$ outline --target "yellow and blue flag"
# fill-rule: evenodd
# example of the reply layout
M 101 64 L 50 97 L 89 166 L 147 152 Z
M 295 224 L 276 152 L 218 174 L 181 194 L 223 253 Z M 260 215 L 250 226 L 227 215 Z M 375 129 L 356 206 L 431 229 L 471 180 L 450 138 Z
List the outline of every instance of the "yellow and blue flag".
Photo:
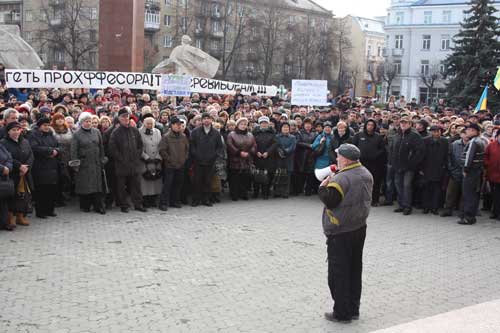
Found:
M 496 76 L 494 80 L 494 85 L 497 90 L 500 90 L 500 66 L 497 72 Z
M 488 86 L 486 86 L 477 105 L 475 109 L 475 112 L 477 112 L 481 110 L 487 110 L 488 91 Z

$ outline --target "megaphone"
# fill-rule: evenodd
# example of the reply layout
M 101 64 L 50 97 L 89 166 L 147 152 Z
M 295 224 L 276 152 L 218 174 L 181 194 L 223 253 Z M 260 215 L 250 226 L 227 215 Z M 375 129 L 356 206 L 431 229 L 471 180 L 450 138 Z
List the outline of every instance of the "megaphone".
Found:
M 315 171 L 314 172 L 316 177 L 320 182 L 327 178 L 329 176 L 334 174 L 338 170 L 337 165 L 333 164 L 325 168 L 319 169 L 315 169 Z

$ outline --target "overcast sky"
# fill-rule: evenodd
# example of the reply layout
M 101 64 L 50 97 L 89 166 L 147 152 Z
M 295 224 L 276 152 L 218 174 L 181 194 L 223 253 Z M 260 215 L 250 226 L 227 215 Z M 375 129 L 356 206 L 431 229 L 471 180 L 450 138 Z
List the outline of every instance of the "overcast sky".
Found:
M 350 14 L 356 16 L 367 17 L 382 16 L 386 16 L 386 10 L 390 4 L 390 0 L 312 0 L 325 8 L 332 11 L 335 16 L 339 17 L 343 17 Z

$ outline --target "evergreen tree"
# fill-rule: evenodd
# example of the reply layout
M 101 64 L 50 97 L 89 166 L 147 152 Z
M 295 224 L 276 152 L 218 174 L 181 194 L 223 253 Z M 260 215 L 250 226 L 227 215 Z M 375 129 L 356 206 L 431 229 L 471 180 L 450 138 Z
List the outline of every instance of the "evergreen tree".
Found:
M 495 15 L 497 11 L 492 4 L 493 0 L 472 0 L 470 9 L 466 10 L 467 17 L 461 25 L 460 31 L 454 38 L 455 47 L 452 54 L 445 60 L 446 74 L 450 80 L 447 87 L 449 100 L 453 105 L 462 107 L 475 106 L 479 99 L 485 86 L 490 84 L 488 107 L 497 112 L 500 105 L 500 94 L 492 85 L 497 69 L 500 64 L 500 33 L 498 21 Z

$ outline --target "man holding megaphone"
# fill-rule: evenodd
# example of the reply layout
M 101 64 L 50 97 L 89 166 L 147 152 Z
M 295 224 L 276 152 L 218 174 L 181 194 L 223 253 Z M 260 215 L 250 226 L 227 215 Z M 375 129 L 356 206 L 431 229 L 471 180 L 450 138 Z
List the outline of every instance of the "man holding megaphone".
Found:
M 358 319 L 361 294 L 362 274 L 362 259 L 364 243 L 366 235 L 366 222 L 370 211 L 372 196 L 373 178 L 370 172 L 359 162 L 360 150 L 352 144 L 342 144 L 335 152 L 337 153 L 338 171 L 333 166 L 322 170 L 317 170 L 316 176 L 324 178 L 319 189 L 319 197 L 324 204 L 322 221 L 324 234 L 327 238 L 328 264 L 328 283 L 334 303 L 333 312 L 324 313 L 327 320 L 348 323 L 353 319 Z

